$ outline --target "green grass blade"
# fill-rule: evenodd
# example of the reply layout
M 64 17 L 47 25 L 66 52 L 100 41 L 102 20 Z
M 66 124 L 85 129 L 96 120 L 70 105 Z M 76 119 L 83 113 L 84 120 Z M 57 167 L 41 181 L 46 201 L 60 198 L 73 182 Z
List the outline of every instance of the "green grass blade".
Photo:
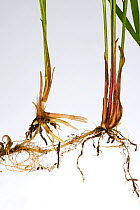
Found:
M 126 28 L 129 32 L 133 38 L 137 43 L 140 47 L 140 38 L 135 31 L 132 26 L 127 17 L 126 19 Z M 123 21 L 123 13 L 117 5 L 116 6 L 116 11 L 117 15 L 121 21 L 122 23 Z
M 45 85 L 44 90 L 45 92 L 46 88 L 48 88 L 50 81 L 50 68 L 47 67 L 50 65 L 50 61 L 48 48 L 47 37 L 47 28 L 46 13 L 46 0 L 39 0 L 40 5 L 41 17 L 42 25 L 43 33 L 43 37 L 44 53 L 44 59 L 45 75 Z
M 102 0 L 103 13 L 104 27 L 104 38 L 105 52 L 105 56 L 107 62 L 108 60 L 108 42 L 107 27 L 107 22 L 106 7 L 106 0 Z
M 131 6 L 131 8 L 133 19 L 134 24 L 136 33 L 139 37 L 140 35 L 140 19 L 139 10 L 138 1 L 136 0 L 130 0 Z
M 135 30 L 128 19 L 127 17 L 126 20 L 126 24 L 125 26 L 128 31 L 139 46 L 140 46 L 140 19 L 139 10 L 138 1 L 136 0 L 132 0 L 132 3 L 135 2 L 135 6 L 132 5 L 133 8 L 134 6 L 132 14 L 134 17 L 135 15 L 134 10 L 135 10 L 137 14 L 135 18 L 136 19 L 134 24 L 137 29 L 135 32 Z M 116 7 L 116 12 L 118 17 L 123 24 L 123 13 L 119 7 L 118 6 L 117 4 Z M 110 0 L 108 0 L 109 2 L 110 4 Z
M 111 14 L 110 20 L 111 18 L 111 55 L 112 59 L 111 57 L 112 62 L 111 62 L 112 64 L 110 65 L 114 65 L 113 64 L 114 51 L 115 47 L 116 43 L 115 45 L 116 37 L 116 0 L 110 0 L 110 14 L 111 12 L 110 16 Z
M 123 65 L 125 61 L 124 54 L 124 50 L 125 36 L 126 26 L 125 28 L 126 22 L 126 16 L 127 12 L 128 0 L 124 0 L 123 3 L 123 15 L 122 28 L 122 32 L 121 43 L 121 47 L 119 47 L 120 51 L 120 56 L 119 65 L 118 74 L 118 78 L 117 80 L 120 88 L 121 74 Z
M 124 50 L 125 36 L 125 32 L 126 26 L 125 28 L 126 24 L 126 16 L 127 12 L 128 0 L 124 0 L 123 3 L 123 11 L 122 24 L 122 33 L 121 42 L 121 46 L 122 50 Z

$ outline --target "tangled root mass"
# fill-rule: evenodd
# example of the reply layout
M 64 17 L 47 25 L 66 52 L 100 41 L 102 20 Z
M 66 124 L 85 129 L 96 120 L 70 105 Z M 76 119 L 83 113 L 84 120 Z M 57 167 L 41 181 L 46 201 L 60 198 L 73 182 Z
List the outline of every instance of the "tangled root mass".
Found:
M 45 142 L 45 146 L 40 145 L 36 143 L 34 138 L 38 132 L 37 128 L 38 124 L 34 124 L 35 119 L 26 135 L 26 139 L 20 142 L 12 142 L 11 138 L 7 135 L 3 136 L 2 140 L 0 143 L 0 163 L 5 166 L 6 166 L 8 170 L 23 171 L 47 170 L 51 171 L 54 169 L 59 167 L 61 160 L 65 153 L 69 152 L 77 148 L 78 144 L 82 146 L 81 151 L 77 159 L 77 167 L 81 174 L 84 182 L 84 175 L 79 165 L 79 161 L 81 156 L 83 155 L 85 143 L 92 141 L 93 146 L 96 150 L 97 157 L 100 155 L 101 147 L 111 148 L 112 147 L 117 147 L 122 149 L 124 156 L 124 161 L 123 168 L 126 180 L 132 183 L 133 192 L 139 197 L 139 189 L 136 178 L 133 178 L 130 172 L 130 160 L 131 162 L 130 153 L 130 147 L 133 146 L 136 152 L 137 148 L 137 144 L 133 143 L 127 138 L 122 135 L 121 132 L 115 129 L 105 129 L 100 126 L 95 128 L 94 130 L 85 132 L 80 135 L 73 135 L 66 140 L 64 144 L 55 140 L 54 140 L 53 144 L 48 144 L 47 140 L 43 136 L 42 132 L 40 131 L 40 135 Z M 104 140 L 107 136 L 107 140 L 105 143 Z M 35 130 L 34 128 L 35 125 Z

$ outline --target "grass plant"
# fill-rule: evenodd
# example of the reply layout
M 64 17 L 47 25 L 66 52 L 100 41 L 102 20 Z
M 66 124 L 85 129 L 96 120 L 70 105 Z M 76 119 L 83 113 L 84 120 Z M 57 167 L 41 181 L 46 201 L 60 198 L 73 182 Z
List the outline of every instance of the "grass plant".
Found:
M 51 64 L 47 40 L 46 13 L 46 0 L 39 0 L 41 15 L 41 19 L 43 34 L 44 58 L 44 77 L 42 72 L 40 72 L 40 86 L 39 95 L 36 103 L 34 103 L 36 110 L 36 115 L 26 133 L 25 138 L 21 141 L 12 141 L 8 135 L 4 135 L 0 144 L 0 162 L 10 170 L 25 171 L 32 171 L 42 169 L 52 170 L 59 166 L 60 161 L 64 154 L 72 150 L 76 149 L 78 145 L 81 145 L 81 152 L 77 159 L 77 166 L 84 181 L 84 175 L 79 165 L 79 161 L 84 151 L 84 145 L 91 140 L 93 145 L 97 152 L 97 156 L 100 155 L 101 147 L 110 148 L 118 148 L 122 149 L 124 156 L 124 162 L 123 167 L 126 180 L 132 182 L 133 191 L 139 198 L 139 188 L 137 184 L 138 180 L 131 175 L 130 170 L 131 157 L 130 152 L 130 147 L 133 146 L 136 152 L 138 146 L 128 138 L 124 136 L 118 128 L 123 114 L 123 107 L 121 101 L 121 84 L 122 70 L 125 63 L 125 31 L 127 29 L 139 46 L 140 44 L 140 20 L 138 4 L 138 0 L 130 0 L 134 26 L 133 28 L 127 17 L 127 12 L 128 0 L 122 1 L 123 7 L 122 11 L 117 5 L 116 0 L 109 0 L 110 8 L 108 13 L 106 6 L 107 0 L 102 0 L 103 12 L 104 38 L 104 62 L 105 70 L 104 93 L 103 100 L 102 117 L 100 125 L 90 131 L 86 131 L 81 134 L 72 136 L 65 140 L 61 139 L 56 133 L 55 131 L 59 131 L 60 125 L 62 124 L 73 129 L 77 129 L 62 118 L 74 120 L 84 123 L 86 122 L 86 118 L 79 116 L 46 112 L 45 109 L 46 103 L 48 99 L 53 79 L 54 69 L 51 68 Z M 116 16 L 117 14 L 122 23 L 122 27 L 121 44 L 118 46 L 119 40 L 117 37 L 116 24 Z M 54 154 L 54 162 L 50 165 L 46 165 L 49 154 Z M 108 38 L 108 32 L 109 30 L 107 20 L 107 15 L 110 11 L 110 41 Z M 36 141 L 37 134 L 39 134 L 41 138 L 41 142 Z M 117 60 L 117 51 L 119 54 L 119 60 Z M 109 57 L 108 48 L 111 52 Z
M 134 145 L 135 152 L 137 149 L 137 145 L 128 138 L 125 137 L 119 130 L 119 125 L 122 117 L 123 111 L 123 107 L 121 101 L 121 83 L 122 71 L 125 61 L 124 51 L 125 41 L 125 30 L 128 24 L 128 20 L 126 17 L 127 12 L 128 0 L 123 0 L 123 11 L 121 12 L 122 30 L 121 40 L 121 44 L 122 45 L 118 46 L 118 38 L 116 38 L 116 14 L 118 14 L 118 8 L 119 8 L 116 4 L 116 0 L 109 0 L 110 6 L 110 29 L 111 33 L 110 44 L 111 47 L 110 58 L 109 58 L 108 53 L 109 46 L 108 45 L 108 36 L 107 17 L 106 4 L 106 0 L 102 0 L 103 11 L 104 29 L 104 41 L 105 51 L 104 53 L 105 71 L 104 94 L 103 101 L 102 117 L 101 124 L 97 127 L 92 130 L 93 131 L 86 132 L 76 137 L 75 140 L 79 141 L 80 140 L 82 144 L 81 152 L 77 159 L 77 166 L 84 180 L 84 175 L 79 165 L 79 158 L 83 155 L 84 149 L 84 145 L 89 141 L 93 141 L 93 146 L 97 152 L 97 156 L 99 155 L 102 147 L 110 148 L 114 147 L 122 149 L 124 156 L 124 162 L 123 167 L 125 175 L 126 180 L 132 182 L 133 191 L 139 198 L 139 188 L 137 182 L 138 180 L 131 175 L 130 170 L 130 147 Z M 139 18 L 138 5 L 135 0 L 135 4 L 134 6 L 132 0 L 131 3 L 132 11 L 137 37 L 138 37 L 140 32 L 138 28 L 139 24 Z M 116 58 L 117 48 L 119 51 L 119 62 Z M 132 28 L 129 27 L 129 31 L 132 35 Z M 137 14 L 135 17 L 134 13 L 134 9 Z M 135 39 L 139 45 L 139 41 Z M 110 68 L 109 65 L 109 60 L 110 59 Z
M 46 0 L 39 0 L 40 10 L 41 16 L 41 20 L 43 35 L 44 59 L 44 77 L 42 72 L 40 72 L 40 86 L 39 95 L 36 103 L 34 103 L 36 110 L 36 115 L 31 124 L 28 130 L 25 134 L 25 138 L 21 141 L 13 141 L 8 135 L 4 135 L 0 144 L 0 150 L 1 164 L 5 165 L 10 170 L 25 171 L 29 171 L 36 170 L 40 168 L 46 168 L 41 164 L 43 157 L 46 159 L 46 154 L 55 151 L 58 155 L 60 149 L 67 145 L 68 143 L 61 139 L 59 135 L 60 127 L 61 129 L 61 124 L 67 126 L 72 129 L 78 130 L 78 129 L 62 118 L 77 121 L 84 123 L 88 120 L 84 117 L 72 115 L 55 113 L 46 112 L 45 110 L 51 87 L 53 79 L 54 69 L 51 68 L 51 64 L 48 46 L 47 39 L 47 31 L 46 8 Z M 36 141 L 37 134 L 39 134 L 43 142 Z M 58 159 L 56 164 L 53 165 L 59 167 L 59 154 L 58 158 Z M 58 134 L 57 136 L 56 131 Z

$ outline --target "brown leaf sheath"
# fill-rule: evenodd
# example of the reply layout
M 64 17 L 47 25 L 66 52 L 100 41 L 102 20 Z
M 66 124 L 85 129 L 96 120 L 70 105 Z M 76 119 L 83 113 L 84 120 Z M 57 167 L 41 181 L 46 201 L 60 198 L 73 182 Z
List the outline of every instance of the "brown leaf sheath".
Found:
M 113 99 L 114 91 L 116 88 L 116 44 L 118 40 L 116 40 L 115 43 L 114 49 L 111 61 L 110 76 L 110 80 L 109 95 L 108 108 L 107 113 L 108 111 L 107 116 L 108 114 L 107 118 L 109 119 L 113 108 L 112 105 L 113 107 L 113 101 L 112 101 Z
M 103 104 L 102 119 L 101 126 L 105 127 L 104 126 L 104 125 L 107 119 L 107 109 L 108 97 L 107 99 L 108 93 L 109 80 L 108 76 L 109 78 L 108 73 L 108 62 L 106 57 L 105 56 L 104 54 L 105 68 L 105 77 L 104 92 Z
M 47 79 L 47 86 L 44 87 L 44 90 L 42 98 L 42 102 L 46 103 L 45 102 L 47 101 L 51 87 L 52 81 L 52 77 L 53 79 L 52 75 L 53 73 L 51 71 L 50 59 L 49 58 L 48 64 L 46 68 L 47 68 L 48 75 L 46 76 L 48 76 Z

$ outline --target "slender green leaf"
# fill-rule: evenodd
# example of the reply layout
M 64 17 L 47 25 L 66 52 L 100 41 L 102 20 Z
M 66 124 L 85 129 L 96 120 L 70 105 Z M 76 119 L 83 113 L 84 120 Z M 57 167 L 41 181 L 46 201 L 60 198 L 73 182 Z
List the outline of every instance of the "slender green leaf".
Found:
M 130 0 L 131 6 L 131 8 L 133 19 L 134 24 L 136 33 L 139 37 L 140 34 L 140 19 L 139 12 L 138 1 L 136 0 Z
M 126 26 L 125 28 L 126 22 L 126 16 L 127 12 L 128 0 L 124 0 L 123 3 L 123 16 L 122 27 L 122 31 L 121 44 L 121 48 L 119 45 L 120 55 L 119 65 L 118 72 L 118 79 L 117 77 L 118 88 L 120 89 L 121 82 L 121 78 L 122 68 L 124 64 L 125 60 L 124 54 L 124 50 L 125 36 Z
M 41 17 L 42 25 L 43 33 L 43 37 L 44 53 L 44 59 L 45 75 L 45 81 L 44 92 L 49 88 L 50 88 L 51 81 L 51 77 L 50 60 L 48 47 L 47 38 L 47 27 L 46 12 L 46 0 L 39 0 L 40 5 Z
M 39 0 L 40 5 L 41 17 L 42 25 L 43 33 L 43 37 L 44 41 L 43 39 L 44 44 L 43 42 L 44 46 L 44 64 L 46 67 L 47 61 L 47 59 L 48 55 L 47 57 L 48 52 L 47 39 L 47 29 L 46 14 L 46 0 Z
M 104 39 L 105 51 L 105 55 L 107 62 L 108 60 L 108 41 L 107 28 L 107 24 L 106 9 L 106 0 L 102 0 L 103 12 L 104 27 Z
M 128 0 L 124 0 L 123 3 L 123 11 L 122 24 L 122 32 L 121 43 L 121 47 L 123 51 L 124 49 L 125 35 L 125 31 L 126 27 L 125 28 L 126 24 L 126 16 L 127 12 Z
M 129 32 L 133 38 L 137 43 L 140 47 L 140 39 L 136 33 L 128 19 L 127 17 L 126 20 L 126 27 Z M 123 23 L 123 13 L 117 5 L 116 7 L 116 11 L 119 18 Z
M 135 2 L 135 6 L 132 6 L 133 8 L 132 16 L 135 16 L 134 12 L 134 8 L 135 8 L 135 10 L 137 14 L 135 18 L 136 19 L 134 25 L 136 25 L 137 30 L 135 32 L 135 30 L 128 19 L 127 17 L 126 20 L 126 24 L 125 26 L 126 28 L 133 38 L 137 43 L 140 47 L 140 20 L 139 9 L 138 2 L 137 0 L 133 0 L 132 3 Z M 119 7 L 118 6 L 117 4 L 116 7 L 116 12 L 118 17 L 121 21 L 123 24 L 123 13 Z M 109 0 L 108 0 L 109 2 L 111 1 Z
M 116 38 L 116 0 L 110 0 L 110 6 L 111 18 L 110 16 L 111 24 L 111 55 L 112 59 L 111 60 L 113 66 L 114 53 L 114 51 L 116 44 L 115 45 Z

